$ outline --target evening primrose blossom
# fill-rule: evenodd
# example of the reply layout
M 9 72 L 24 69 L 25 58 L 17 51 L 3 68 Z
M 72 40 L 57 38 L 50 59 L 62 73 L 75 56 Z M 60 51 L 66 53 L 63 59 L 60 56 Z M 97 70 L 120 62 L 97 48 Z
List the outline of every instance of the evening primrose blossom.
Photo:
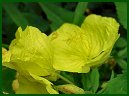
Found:
M 9 47 L 9 51 L 5 54 L 10 54 L 10 62 L 8 59 L 8 61 L 3 63 L 3 66 L 6 66 L 15 69 L 24 73 L 24 71 L 27 71 L 39 76 L 53 76 L 55 69 L 54 70 L 52 63 L 53 65 L 53 51 L 51 47 L 51 45 L 47 37 L 48 36 L 43 33 L 41 33 L 38 29 L 34 27 L 28 26 L 23 32 L 20 26 L 16 33 L 16 39 L 14 39 L 11 43 Z M 56 75 L 54 78 L 56 79 Z M 4 60 L 5 59 L 1 60 L 4 61 Z
M 45 94 L 46 93 L 54 94 L 59 92 L 57 92 L 52 88 L 52 84 L 49 80 L 53 81 L 57 80 L 57 75 L 56 71 L 53 67 L 53 50 L 52 50 L 50 42 L 46 34 L 39 32 L 41 31 L 36 28 L 31 26 L 27 26 L 27 27 L 23 32 L 20 26 L 15 35 L 16 35 L 16 39 L 14 39 L 11 43 L 9 47 L 9 51 L 6 51 L 3 47 L 2 52 L 2 65 L 16 70 L 20 75 L 19 80 L 18 78 L 20 88 L 19 90 L 15 92 L 20 94 L 26 90 L 26 89 L 29 90 L 28 93 L 35 93 L 31 91 L 31 89 L 35 89 L 36 91 L 35 95 L 38 92 L 42 94 L 46 88 Z M 38 89 L 42 88 L 41 89 L 41 90 Z M 22 83 L 21 81 L 22 79 Z M 20 78 L 21 77 L 23 78 Z M 27 82 L 29 83 L 26 83 Z M 30 84 L 31 83 L 33 84 Z
M 111 52 L 114 45 L 116 41 L 119 37 L 120 36 L 118 33 L 119 25 L 116 21 L 115 19 L 108 17 L 104 17 L 97 15 L 94 14 L 87 16 L 83 23 L 82 24 L 80 28 L 76 25 L 68 23 L 63 24 L 61 27 L 54 32 L 48 36 L 41 32 L 36 28 L 31 26 L 27 26 L 27 27 L 23 32 L 20 26 L 15 34 L 17 38 L 13 40 L 10 45 L 8 51 L 3 48 L 2 49 L 2 65 L 16 70 L 19 74 L 17 77 L 18 84 L 19 86 L 15 90 L 16 94 L 58 94 L 58 93 L 53 87 L 54 85 L 49 81 L 56 81 L 57 79 L 57 74 L 59 77 L 59 71 L 64 71 L 81 73 L 85 73 L 89 72 L 91 67 L 99 66 L 101 64 L 106 60 L 109 58 Z
M 109 58 L 110 54 L 114 44 L 119 37 L 118 31 L 119 27 L 119 25 L 116 21 L 115 19 L 108 17 L 103 17 L 98 15 L 92 14 L 88 16 L 87 16 L 83 23 L 82 23 L 81 27 L 78 27 L 77 25 L 66 23 L 64 24 L 58 29 L 49 36 L 54 48 L 54 60 L 53 64 L 54 68 L 61 71 L 76 72 L 81 73 L 85 73 L 89 72 L 91 67 L 97 66 L 101 64 L 106 60 Z

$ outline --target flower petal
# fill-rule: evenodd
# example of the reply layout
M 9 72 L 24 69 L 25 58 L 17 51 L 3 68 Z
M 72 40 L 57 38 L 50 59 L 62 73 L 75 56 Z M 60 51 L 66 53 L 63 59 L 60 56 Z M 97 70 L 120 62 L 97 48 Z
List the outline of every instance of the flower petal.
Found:
M 2 48 L 2 66 L 5 66 L 12 69 L 16 69 L 15 68 L 12 64 L 8 63 L 10 62 L 11 52 L 6 50 L 5 48 Z
M 54 49 L 54 68 L 58 70 L 60 70 L 72 72 L 79 72 L 84 73 L 89 71 L 90 70 L 89 67 L 85 68 L 87 70 L 81 70 L 83 69 L 82 66 L 84 66 L 87 56 L 86 58 L 86 54 L 88 54 L 88 51 L 84 49 L 88 47 L 87 42 L 87 38 L 84 33 L 78 26 L 71 24 L 65 23 L 67 24 L 64 24 L 57 30 L 48 37 L 51 39 Z
M 18 77 L 19 88 L 16 90 L 15 89 L 16 94 L 58 94 L 58 92 L 52 88 L 52 83 L 46 79 L 35 75 L 34 74 L 30 74 L 30 77 L 26 77 L 28 78 L 24 77 L 26 76 L 20 75 Z
M 53 50 L 52 50 L 50 42 L 47 36 L 48 35 L 46 35 L 36 28 L 31 26 L 27 26 L 27 27 L 23 32 L 20 26 L 15 34 L 16 38 L 11 43 L 9 47 L 9 51 L 11 52 L 10 65 L 16 66 L 15 67 L 15 68 L 18 72 L 22 72 L 20 74 L 26 73 L 23 71 L 27 71 L 39 76 L 49 76 L 54 74 L 55 72 L 55 68 L 54 70 L 52 63 L 53 65 Z M 57 77 L 58 76 L 54 75 L 55 76 L 54 78 L 56 81 Z
M 52 33 L 49 37 L 52 43 L 54 48 L 53 48 L 55 53 L 54 54 L 54 68 L 58 70 L 66 71 L 71 72 L 85 73 L 89 72 L 91 66 L 97 66 L 101 64 L 109 57 L 114 44 L 119 37 L 118 31 L 119 27 L 119 25 L 115 20 L 115 19 L 108 17 L 104 17 L 97 15 L 92 14 L 94 15 L 89 15 L 84 21 L 81 27 L 81 28 L 75 25 L 71 24 L 63 24 L 59 29 Z
M 90 52 L 88 55 L 91 60 L 92 61 L 87 62 L 86 66 L 87 65 L 91 65 L 89 66 L 100 64 L 102 63 L 109 57 L 114 44 L 119 37 L 120 35 L 118 33 L 119 25 L 116 20 L 112 18 L 99 16 L 99 15 L 92 14 L 88 16 L 87 17 L 84 21 L 81 27 L 82 31 L 83 29 L 85 33 L 88 37 L 89 35 L 89 41 L 88 39 L 90 48 L 89 50 Z

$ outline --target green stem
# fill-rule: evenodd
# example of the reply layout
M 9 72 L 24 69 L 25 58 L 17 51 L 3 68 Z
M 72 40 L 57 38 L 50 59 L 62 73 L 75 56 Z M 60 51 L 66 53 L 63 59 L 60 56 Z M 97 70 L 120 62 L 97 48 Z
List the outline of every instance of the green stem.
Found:
M 73 84 L 73 82 L 72 82 L 66 78 L 59 74 L 57 74 L 57 76 L 66 82 L 70 84 Z

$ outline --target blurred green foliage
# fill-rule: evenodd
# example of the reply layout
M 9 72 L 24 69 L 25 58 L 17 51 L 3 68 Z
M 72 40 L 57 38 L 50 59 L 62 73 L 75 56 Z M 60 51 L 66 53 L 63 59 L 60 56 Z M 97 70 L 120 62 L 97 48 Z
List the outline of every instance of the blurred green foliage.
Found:
M 62 77 L 63 76 L 72 82 L 76 85 L 84 89 L 87 95 L 88 94 L 95 94 L 93 93 L 102 94 L 126 94 L 127 92 L 127 3 L 125 2 L 114 2 L 116 3 L 111 2 L 105 3 L 107 2 L 72 2 L 44 3 L 42 2 L 38 3 L 34 3 L 21 2 L 17 3 L 3 3 L 2 6 L 2 46 L 8 49 L 10 42 L 14 39 L 16 30 L 20 26 L 24 29 L 27 25 L 32 26 L 34 26 L 40 29 L 40 30 L 48 35 L 53 31 L 57 29 L 60 25 L 66 22 L 72 23 L 77 25 L 80 26 L 86 16 L 92 13 L 97 14 L 104 16 L 111 17 L 115 18 L 120 24 L 120 28 L 119 32 L 121 35 L 119 39 L 117 41 L 112 51 L 112 56 L 106 63 L 101 66 L 97 68 L 93 68 L 89 73 L 85 74 L 80 74 L 65 72 L 61 72 Z M 3 86 L 2 90 L 5 92 L 10 93 L 14 93 L 12 89 L 12 82 L 15 78 L 15 71 L 4 67 L 3 68 L 2 72 L 3 78 L 2 77 L 3 82 Z M 57 81 L 52 83 L 56 84 L 55 85 L 63 84 L 67 83 L 60 79 Z
M 116 7 L 117 11 L 118 17 L 120 21 L 127 30 L 127 3 L 125 2 L 115 2 Z
M 83 74 L 82 75 L 82 82 L 84 89 L 85 90 L 89 90 L 94 93 L 96 92 L 99 86 L 99 73 L 98 68 L 94 68 L 96 69 L 92 69 L 89 73 Z

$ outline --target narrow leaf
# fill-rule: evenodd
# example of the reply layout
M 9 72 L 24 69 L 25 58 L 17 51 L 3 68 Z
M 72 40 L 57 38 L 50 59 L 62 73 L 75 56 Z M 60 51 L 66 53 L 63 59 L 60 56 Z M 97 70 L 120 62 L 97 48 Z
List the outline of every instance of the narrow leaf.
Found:
M 117 40 L 117 41 L 115 45 L 116 47 L 123 48 L 127 46 L 127 40 L 125 38 L 121 37 Z
M 127 62 L 125 60 L 121 59 L 118 59 L 116 60 L 119 66 L 124 70 L 128 69 L 127 68 Z
M 59 26 L 65 22 L 72 22 L 73 20 L 73 16 L 74 14 L 73 13 L 58 6 L 52 4 L 46 3 L 39 3 L 39 4 L 44 12 L 45 12 L 48 18 L 52 23 L 51 26 L 52 30 L 54 30 L 58 28 Z
M 118 56 L 121 58 L 123 58 L 127 57 L 127 47 L 125 47 L 125 48 L 121 50 L 118 52 Z
M 120 21 L 127 30 L 127 3 L 125 2 L 115 2 L 116 7 L 118 16 Z
M 24 18 L 23 14 L 19 11 L 13 3 L 3 3 L 3 5 L 2 6 L 12 19 L 14 22 L 19 28 L 20 25 L 23 29 L 24 28 L 29 24 L 27 20 L 25 19 L 27 18 Z
M 84 13 L 86 9 L 87 3 L 88 2 L 79 2 L 77 6 L 75 11 L 73 23 L 79 25 L 81 24 L 84 18 Z
M 9 45 L 7 44 L 2 44 L 2 48 L 3 47 L 7 49 L 9 48 Z

